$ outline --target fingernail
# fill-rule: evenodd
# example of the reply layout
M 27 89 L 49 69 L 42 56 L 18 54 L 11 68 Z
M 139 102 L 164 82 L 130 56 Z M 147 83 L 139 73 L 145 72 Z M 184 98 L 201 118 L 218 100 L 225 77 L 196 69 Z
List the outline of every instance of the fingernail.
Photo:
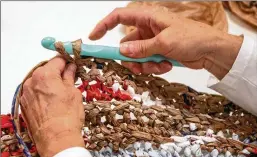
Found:
M 120 46 L 120 52 L 125 55 L 129 55 L 129 56 L 133 55 L 133 53 L 134 49 L 132 44 L 128 43 L 121 43 Z

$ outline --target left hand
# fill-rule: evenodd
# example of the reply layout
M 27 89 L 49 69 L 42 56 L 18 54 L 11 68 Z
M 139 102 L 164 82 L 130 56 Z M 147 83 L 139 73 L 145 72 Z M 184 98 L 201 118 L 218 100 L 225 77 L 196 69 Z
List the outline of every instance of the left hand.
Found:
M 84 142 L 81 134 L 81 130 L 84 122 L 85 116 L 82 100 L 81 92 L 74 86 L 74 79 L 77 65 L 71 64 L 66 65 L 66 61 L 60 57 L 55 57 L 42 67 L 40 67 L 34 71 L 31 78 L 27 79 L 23 85 L 23 89 L 21 99 L 21 108 L 24 120 L 27 124 L 30 133 L 36 145 L 39 155 L 44 157 L 53 156 L 61 151 L 71 147 L 84 147 Z

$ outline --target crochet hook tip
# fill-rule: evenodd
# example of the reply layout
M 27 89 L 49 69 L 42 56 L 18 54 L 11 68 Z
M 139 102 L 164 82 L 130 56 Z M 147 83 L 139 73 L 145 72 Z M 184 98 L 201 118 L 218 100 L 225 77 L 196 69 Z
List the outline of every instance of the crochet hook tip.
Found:
M 56 40 L 54 39 L 56 38 L 50 37 L 46 37 L 42 39 L 41 44 L 44 48 L 51 50 L 55 50 L 55 48 L 54 44 Z

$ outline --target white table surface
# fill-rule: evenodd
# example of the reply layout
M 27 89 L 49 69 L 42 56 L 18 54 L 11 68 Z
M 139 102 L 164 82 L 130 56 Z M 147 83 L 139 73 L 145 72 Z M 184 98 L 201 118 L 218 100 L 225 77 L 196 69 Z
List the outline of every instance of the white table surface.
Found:
M 120 40 L 124 35 L 121 30 L 120 26 L 111 31 L 102 39 L 96 42 L 90 41 L 87 37 L 97 22 L 117 7 L 123 7 L 129 2 L 125 1 L 99 1 L 95 2 L 91 1 L 83 2 L 37 2 L 29 1 L 27 2 L 2 2 L 1 11 L 1 94 L 1 114 L 10 112 L 12 99 L 16 87 L 23 79 L 28 72 L 38 63 L 52 57 L 57 53 L 44 49 L 41 45 L 41 39 L 46 36 L 51 36 L 60 41 L 67 41 L 82 38 L 84 43 L 93 44 L 100 44 L 114 46 L 118 46 Z M 197 90 L 205 92 L 216 93 L 206 86 L 209 74 L 209 73 L 204 70 L 192 70 L 185 68 L 178 68 L 174 67 L 172 71 L 162 76 L 172 82 L 179 82 L 188 85 Z M 242 23 L 233 16 L 229 14 L 228 16 L 230 33 L 239 34 L 243 34 L 253 36 L 257 33 L 253 29 Z

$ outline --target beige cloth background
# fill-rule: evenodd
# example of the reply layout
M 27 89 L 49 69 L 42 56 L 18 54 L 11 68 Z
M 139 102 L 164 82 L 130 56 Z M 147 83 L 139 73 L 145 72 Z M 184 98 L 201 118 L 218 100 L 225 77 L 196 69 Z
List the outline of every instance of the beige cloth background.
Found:
M 138 7 L 142 8 L 146 6 L 162 6 L 167 7 L 170 11 L 175 13 L 181 16 L 194 20 L 205 23 L 214 27 L 220 30 L 225 31 L 227 32 L 228 28 L 228 25 L 224 9 L 222 5 L 222 2 L 203 2 L 205 1 L 197 2 L 185 2 L 157 1 L 149 2 L 143 1 L 145 2 L 137 1 L 138 2 L 133 1 L 135 2 L 131 2 L 126 6 L 129 7 Z M 129 27 L 126 27 L 125 32 L 126 34 L 133 30 L 135 28 L 131 26 L 127 26 Z
M 228 2 L 223 2 L 224 7 L 225 7 L 229 10 L 235 15 L 239 18 L 246 22 L 248 24 L 257 29 L 257 1 L 230 1 Z
M 198 2 L 192 1 L 187 2 L 187 1 L 182 2 L 160 1 L 155 1 L 149 2 L 143 1 L 133 1 L 128 4 L 127 7 L 133 7 L 142 8 L 142 9 L 146 6 L 160 6 L 167 7 L 170 11 L 175 13 L 181 16 L 194 20 L 205 23 L 213 27 L 226 32 L 228 31 L 228 24 L 225 12 L 223 5 L 228 9 L 234 14 L 249 24 L 254 27 L 257 27 L 257 5 L 254 1 L 250 2 L 214 2 L 208 2 L 202 1 Z M 132 26 L 126 26 L 125 29 L 125 34 L 127 34 L 133 30 L 135 28 Z

